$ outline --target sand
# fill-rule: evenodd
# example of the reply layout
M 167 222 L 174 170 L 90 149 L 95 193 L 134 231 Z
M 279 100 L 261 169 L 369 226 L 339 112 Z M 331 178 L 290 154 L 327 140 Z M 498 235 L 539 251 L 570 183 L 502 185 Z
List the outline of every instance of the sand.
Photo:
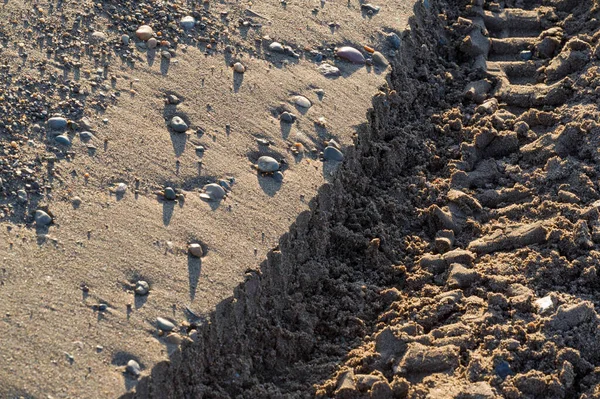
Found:
M 598 9 L 594 2 L 524 1 L 454 3 L 425 1 L 414 4 L 414 16 L 382 12 L 370 19 L 352 5 L 325 2 L 323 10 L 352 28 L 338 41 L 365 42 L 387 50 L 377 30 L 410 26 L 402 36 L 401 50 L 383 86 L 384 73 L 339 63 L 346 76 L 332 81 L 324 78 L 308 63 L 269 68 L 267 62 L 239 57 L 248 68 L 241 83 L 221 57 L 214 60 L 191 48 L 179 53 L 164 77 L 156 64 L 121 70 L 117 82 L 135 79 L 133 96 L 125 95 L 94 120 L 100 137 L 109 139 L 93 158 L 76 152 L 74 159 L 55 163 L 61 172 L 48 207 L 57 221 L 45 239 L 28 224 L 12 219 L 5 233 L 7 245 L 0 294 L 7 307 L 2 388 L 9 394 L 62 397 L 182 398 L 332 397 L 341 398 L 592 398 L 598 395 L 597 245 L 600 241 L 596 149 L 599 137 L 597 104 Z M 252 10 L 272 20 L 270 36 L 279 40 L 295 29 L 305 42 L 344 34 L 315 21 L 308 6 L 255 4 Z M 323 140 L 334 137 L 345 145 L 345 161 L 333 176 L 307 153 L 296 163 L 282 139 L 298 130 L 323 148 Z M 289 166 L 280 188 L 250 167 L 258 155 L 252 133 L 274 141 L 270 155 L 287 157 Z M 163 105 L 165 94 L 173 92 L 185 100 L 176 108 L 205 133 L 185 140 L 166 131 L 164 119 L 176 111 Z M 273 109 L 295 94 L 305 95 L 315 104 L 287 133 L 273 116 Z M 226 200 L 212 208 L 193 191 L 206 182 L 230 175 L 237 179 Z M 186 201 L 168 204 L 153 194 L 168 184 L 184 190 Z M 133 297 L 131 283 L 141 277 L 152 284 L 149 297 Z M 170 318 L 177 326 L 175 334 L 158 334 L 155 317 Z M 202 242 L 208 254 L 199 261 L 185 252 L 189 242 Z M 320 137 L 310 118 L 322 116 L 330 120 L 326 137 Z M 199 143 L 207 148 L 199 176 L 193 146 Z M 203 87 L 188 84 L 200 64 L 206 73 Z M 121 200 L 109 193 L 121 181 L 131 187 Z M 142 365 L 140 379 L 124 371 L 131 359 Z M 75 194 L 84 200 L 77 210 L 70 204 Z M 315 87 L 326 91 L 323 101 L 316 99 Z M 103 313 L 93 308 L 102 302 L 109 306 Z M 137 176 L 140 188 L 137 196 L 132 192 Z
M 155 317 L 169 317 L 178 324 L 187 320 L 185 306 L 200 315 L 206 315 L 242 281 L 246 270 L 256 268 L 325 181 L 332 179 L 335 168 L 321 162 L 310 148 L 324 149 L 324 140 L 334 138 L 344 146 L 350 145 L 377 88 L 385 81 L 385 70 L 337 62 L 343 75 L 335 80 L 323 77 L 309 58 L 300 60 L 256 50 L 255 38 L 266 36 L 302 49 L 306 46 L 369 45 L 384 52 L 390 50 L 382 31 L 399 31 L 405 26 L 412 4 L 405 1 L 387 2 L 379 13 L 371 17 L 361 14 L 359 3 L 289 4 L 284 8 L 277 0 L 251 6 L 263 28 L 230 33 L 230 43 L 237 49 L 235 54 L 248 68 L 242 79 L 234 76 L 222 43 L 212 55 L 204 55 L 205 45 L 179 45 L 167 71 L 159 56 L 150 57 L 148 51 L 133 50 L 139 59 L 133 68 L 112 55 L 107 72 L 117 79 L 107 79 L 108 93 L 121 92 L 104 110 L 89 99 L 82 113 L 91 121 L 95 151 L 90 155 L 84 143 L 74 138 L 71 157 L 55 162 L 51 196 L 40 200 L 55 218 L 48 231 L 36 231 L 32 217 L 38 199 L 25 206 L 15 205 L 15 213 L 2 219 L 0 249 L 3 260 L 0 293 L 3 326 L 2 357 L 5 365 L 0 372 L 0 396 L 20 395 L 87 398 L 116 397 L 135 386 L 136 381 L 123 376 L 123 367 L 131 357 L 138 360 L 145 374 L 158 362 L 168 358 L 169 349 L 156 333 Z M 37 61 L 48 60 L 48 73 L 81 83 L 89 98 L 97 98 L 99 90 L 89 85 L 99 65 L 92 56 L 82 55 L 83 68 L 93 73 L 79 77 L 45 54 L 48 46 L 37 46 L 38 30 L 26 31 L 40 17 L 57 24 L 56 35 L 70 29 L 78 12 L 95 17 L 80 33 L 85 39 L 95 30 L 107 33 L 109 51 L 121 38 L 108 15 L 90 2 L 37 3 L 42 11 L 37 13 L 30 2 L 8 1 L 0 9 L 6 20 L 2 30 L 6 38 L 2 58 L 15 76 L 42 76 L 35 67 Z M 288 160 L 283 183 L 277 185 L 272 178 L 259 176 L 251 166 L 260 153 L 256 136 L 274 142 L 265 152 Z M 205 183 L 229 177 L 236 179 L 226 200 L 217 205 L 200 200 L 197 190 Z M 228 10 L 232 24 L 245 14 L 246 4 L 216 1 L 209 10 L 218 20 L 220 12 Z M 31 136 L 35 145 L 19 142 L 21 160 L 46 156 L 45 138 Z M 169 133 L 165 119 L 177 113 L 185 116 L 192 128 L 186 136 Z M 272 110 L 285 102 L 300 118 L 293 126 L 281 126 Z M 161 200 L 154 193 L 168 185 L 184 191 L 186 201 L 170 202 Z M 304 116 L 287 101 L 295 94 L 306 95 L 314 104 Z M 187 256 L 187 243 L 201 241 L 208 251 L 201 261 Z M 148 297 L 134 297 L 132 289 L 137 278 L 151 283 Z M 294 157 L 288 150 L 295 141 L 306 144 L 302 156 Z M 129 188 L 121 200 L 110 191 L 123 181 Z M 28 57 L 21 69 L 17 42 L 24 42 Z M 165 105 L 166 94 L 175 94 L 183 101 L 177 106 Z M 201 4 L 174 2 L 188 9 L 203 9 Z M 313 123 L 321 115 L 328 121 L 324 130 Z M 6 146 L 15 136 L 5 132 L 1 139 Z M 197 144 L 207 148 L 200 159 L 194 149 Z M 340 26 L 332 31 L 326 23 L 336 20 Z M 105 11 L 120 2 L 103 2 Z M 104 313 L 96 310 L 101 302 L 109 307 Z M 314 89 L 324 89 L 325 96 L 320 100 Z M 81 205 L 75 209 L 71 201 L 80 197 Z M 61 100 L 57 94 L 48 100 L 53 104 Z M 5 203 L 15 203 L 15 197 L 7 196 Z M 315 4 L 319 9 L 317 16 L 310 11 Z M 23 127 L 31 133 L 33 121 Z M 38 173 L 47 173 L 44 161 Z M 12 190 L 23 188 L 18 181 Z

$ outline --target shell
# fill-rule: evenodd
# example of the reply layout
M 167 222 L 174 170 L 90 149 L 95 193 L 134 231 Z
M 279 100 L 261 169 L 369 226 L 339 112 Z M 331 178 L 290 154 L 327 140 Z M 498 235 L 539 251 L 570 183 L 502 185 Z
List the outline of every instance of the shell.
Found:
M 346 46 L 337 49 L 336 54 L 339 58 L 341 58 L 353 63 L 359 64 L 363 64 L 366 62 L 364 57 L 361 52 L 352 47 Z

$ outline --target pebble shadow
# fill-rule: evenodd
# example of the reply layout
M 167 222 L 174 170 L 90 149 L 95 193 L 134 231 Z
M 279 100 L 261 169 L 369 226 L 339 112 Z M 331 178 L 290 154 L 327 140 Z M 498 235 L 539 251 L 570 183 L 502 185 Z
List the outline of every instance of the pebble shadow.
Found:
M 238 93 L 241 86 L 243 82 L 244 78 L 244 74 L 242 74 L 234 72 L 233 75 L 233 84 L 234 92 L 237 93 Z
M 167 58 L 161 57 L 161 61 L 160 70 L 162 75 L 167 75 L 170 66 L 170 62 Z
M 156 50 L 154 49 L 149 49 L 146 54 L 147 60 L 148 65 L 151 66 L 153 65 L 156 57 Z
M 192 302 L 195 298 L 197 288 L 201 271 L 202 262 L 200 258 L 195 257 L 191 255 L 188 255 L 188 268 L 189 290 L 190 299 Z
M 264 192 L 271 197 L 275 196 L 276 193 L 280 190 L 282 183 L 275 180 L 270 176 L 264 176 L 257 174 L 258 181 L 259 185 Z
M 175 206 L 175 202 L 173 201 L 163 201 L 163 223 L 166 227 L 170 224 L 171 218 L 172 218 Z
M 323 163 L 323 175 L 326 181 L 331 182 L 333 182 L 336 173 L 338 169 L 341 164 L 341 162 L 330 161 L 326 161 L 324 162 Z
M 291 129 L 293 124 L 281 121 L 280 122 L 280 126 L 282 137 L 285 140 L 289 137 Z
M 144 371 L 145 367 L 138 357 L 134 355 L 129 352 L 123 351 L 119 351 L 114 354 L 110 363 L 116 366 L 122 367 L 126 366 L 128 361 L 132 359 L 136 361 L 140 365 L 140 369 Z M 137 384 L 138 380 L 133 378 L 126 373 L 124 373 L 124 382 L 126 390 L 129 391 L 133 389 Z

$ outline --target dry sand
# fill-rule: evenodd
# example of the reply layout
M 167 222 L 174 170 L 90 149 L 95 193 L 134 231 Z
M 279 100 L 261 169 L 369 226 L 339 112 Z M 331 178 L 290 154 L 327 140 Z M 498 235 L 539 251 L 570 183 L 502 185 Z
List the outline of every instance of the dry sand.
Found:
M 99 139 L 95 156 L 76 140 L 68 159 L 60 159 L 46 177 L 53 193 L 35 206 L 47 205 L 56 220 L 45 236 L 32 225 L 31 208 L 15 203 L 17 186 L 27 179 L 14 174 L 6 199 L 4 241 L 1 291 L 5 326 L 2 354 L 6 366 L 0 372 L 4 396 L 163 398 L 500 398 L 596 398 L 600 391 L 598 270 L 600 237 L 598 72 L 600 8 L 596 2 L 562 0 L 489 2 L 477 0 L 454 3 L 426 0 L 414 5 L 415 16 L 408 21 L 409 4 L 386 3 L 372 19 L 362 14 L 358 4 L 326 2 L 322 4 L 269 3 L 252 5 L 264 25 L 259 35 L 291 43 L 296 50 L 353 43 L 390 51 L 381 30 L 400 29 L 410 22 L 388 80 L 374 69 L 338 62 L 344 77 L 333 80 L 322 77 L 305 57 L 281 66 L 282 56 L 257 55 L 252 28 L 229 29 L 228 38 L 236 53 L 230 60 L 219 43 L 215 55 L 203 56 L 205 44 L 178 49 L 170 64 L 142 53 L 134 68 L 116 63 L 109 69 L 122 96 L 99 115 L 84 107 Z M 287 160 L 283 184 L 257 174 L 250 164 L 258 158 L 255 135 L 274 141 L 269 153 Z M 296 141 L 321 149 L 332 136 L 345 145 L 345 161 L 334 174 L 309 151 L 295 158 L 288 147 Z M 20 140 L 15 121 L 5 144 L 3 173 L 43 151 L 66 154 Z M 275 117 L 280 104 L 300 93 L 316 104 L 304 115 L 288 105 L 300 118 L 288 132 Z M 176 111 L 163 102 L 169 92 L 184 99 L 177 107 L 194 128 L 186 139 L 167 130 L 164 119 Z M 218 206 L 201 201 L 197 190 L 205 183 L 229 176 L 236 177 L 230 193 Z M 233 23 L 243 17 L 245 4 L 211 4 L 211 26 L 223 34 L 225 10 Z M 13 14 L 10 34 L 32 35 L 22 23 L 31 5 L 8 2 L 4 11 Z M 168 185 L 183 189 L 185 201 L 165 202 L 153 194 Z M 152 284 L 148 297 L 134 297 L 130 284 L 141 277 Z M 176 334 L 158 334 L 155 317 L 165 317 L 176 323 Z M 201 261 L 186 254 L 190 241 L 200 241 L 208 251 Z M 125 372 L 125 364 L 134 358 L 142 367 L 140 379 Z M 5 63 L 25 50 L 9 43 L 3 51 Z M 249 67 L 243 76 L 233 74 L 228 65 L 237 60 Z M 122 200 L 110 193 L 120 181 L 130 186 Z M 47 18 L 79 10 L 62 2 Z M 88 29 L 111 31 L 102 16 Z M 199 172 L 194 145 L 206 146 Z M 313 124 L 320 115 L 329 120 L 326 133 Z M 161 16 L 156 2 L 142 14 Z M 374 92 L 367 124 L 359 126 Z M 26 61 L 19 74 L 35 73 Z M 25 45 L 31 57 L 45 55 Z M 83 200 L 78 209 L 71 204 L 76 195 Z M 325 90 L 320 101 L 314 89 Z

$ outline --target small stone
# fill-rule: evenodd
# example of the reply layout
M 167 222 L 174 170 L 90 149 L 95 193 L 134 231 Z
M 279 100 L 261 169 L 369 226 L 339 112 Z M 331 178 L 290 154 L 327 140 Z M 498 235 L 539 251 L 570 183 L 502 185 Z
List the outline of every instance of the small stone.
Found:
M 266 146 L 270 146 L 270 141 L 265 139 L 259 138 L 257 138 L 256 141 L 258 145 Z
M 136 282 L 136 285 L 134 290 L 137 295 L 147 295 L 149 291 L 149 284 L 145 281 L 141 280 Z
M 119 183 L 116 189 L 115 190 L 116 193 L 120 195 L 123 195 L 126 191 L 128 187 L 127 186 L 125 183 Z
M 273 42 L 268 47 L 270 51 L 281 53 L 284 53 L 284 47 L 278 42 Z
M 240 62 L 236 62 L 233 66 L 234 71 L 237 73 L 243 74 L 246 70 L 246 67 L 242 64 Z
M 326 161 L 337 161 L 335 162 L 343 161 L 344 157 L 342 152 L 338 149 L 332 146 L 328 146 L 324 149 L 323 154 L 323 159 Z
M 181 101 L 178 97 L 172 94 L 171 94 L 167 96 L 167 100 L 169 104 L 173 104 L 175 105 L 180 103 Z
M 28 198 L 27 193 L 25 190 L 21 189 L 17 191 L 18 200 L 23 203 L 27 202 Z
M 190 243 L 188 247 L 188 251 L 191 255 L 195 257 L 200 258 L 205 254 L 201 245 L 197 243 Z
M 127 34 L 123 34 L 121 37 L 121 40 L 124 45 L 128 45 L 130 40 L 130 38 Z
M 280 166 L 278 162 L 273 158 L 269 156 L 262 156 L 258 159 L 257 163 L 257 167 L 260 172 L 266 173 L 270 173 L 278 171 Z
M 167 52 L 166 50 L 161 52 L 161 57 L 167 60 L 170 60 L 172 58 L 172 54 L 168 51 Z
M 554 304 L 550 295 L 549 295 L 542 298 L 540 298 L 534 301 L 534 303 L 537 308 L 539 313 L 542 314 L 548 313 L 554 308 Z
M 161 317 L 157 317 L 156 322 L 158 329 L 163 330 L 161 331 L 169 332 L 175 329 L 175 325 L 170 321 L 166 319 Z
M 55 130 L 59 130 L 64 129 L 67 125 L 67 120 L 63 117 L 53 117 L 48 120 L 48 125 L 51 129 Z
M 302 107 L 303 108 L 309 108 L 313 105 L 312 104 L 306 97 L 302 96 L 295 96 L 293 99 L 294 103 L 298 106 Z
M 364 57 L 361 52 L 354 48 L 349 46 L 345 46 L 337 49 L 336 54 L 337 57 L 341 58 L 353 63 L 360 64 L 364 64 L 366 61 Z
M 71 146 L 71 142 L 68 136 L 64 135 L 59 135 L 55 137 L 55 141 L 59 144 L 67 146 Z
M 172 345 L 180 345 L 183 341 L 183 337 L 182 339 L 181 335 L 174 333 L 169 333 L 164 339 L 165 342 Z
M 280 171 L 278 171 L 273 174 L 273 179 L 277 182 L 282 182 L 284 178 L 284 176 L 282 172 Z
M 186 16 L 181 19 L 180 23 L 183 28 L 187 30 L 194 28 L 196 21 L 193 16 Z
M 174 189 L 170 187 L 166 187 L 164 190 L 164 198 L 168 200 L 175 200 L 177 197 L 176 193 Z
M 171 128 L 176 132 L 181 133 L 186 132 L 188 128 L 188 126 L 184 120 L 180 117 L 179 116 L 175 116 L 171 119 L 170 124 Z
M 524 61 L 528 61 L 532 59 L 533 55 L 532 51 L 528 50 L 524 50 L 519 53 L 519 55 L 520 59 Z
M 92 33 L 91 41 L 95 43 L 98 43 L 106 41 L 107 37 L 107 36 L 104 32 L 96 31 Z
M 372 55 L 372 59 L 375 65 L 377 65 L 381 67 L 386 67 L 388 66 L 388 62 L 384 55 L 379 52 L 375 51 Z
M 82 204 L 82 199 L 80 197 L 76 196 L 77 197 L 73 197 L 71 202 L 73 206 L 77 208 L 78 207 Z
M 286 111 L 287 112 L 283 112 L 280 116 L 280 120 L 283 122 L 288 123 L 292 123 L 296 120 L 296 116 L 293 114 Z
M 150 38 L 146 43 L 148 49 L 153 49 L 157 47 L 158 43 L 157 39 L 155 38 Z
M 389 42 L 394 49 L 399 49 L 401 45 L 401 40 L 399 36 L 395 33 L 391 32 L 387 37 Z
M 336 77 L 341 75 L 339 68 L 327 63 L 322 63 L 317 67 L 318 71 L 326 77 Z
M 137 37 L 141 40 L 146 41 L 152 37 L 154 32 L 153 33 L 153 29 L 150 26 L 146 25 L 142 25 L 137 29 L 135 33 Z
M 201 153 L 205 151 L 205 147 L 203 146 L 196 146 L 195 151 L 197 152 L 201 152 Z
M 52 217 L 45 212 L 41 210 L 36 210 L 34 218 L 37 226 L 46 226 L 52 223 Z
M 375 13 L 379 12 L 381 7 L 368 3 L 361 5 L 361 9 L 368 12 Z
M 141 369 L 139 363 L 132 359 L 127 362 L 126 369 L 125 368 L 126 373 L 127 373 L 135 378 L 139 377 L 141 373 Z
M 94 137 L 92 133 L 88 131 L 84 131 L 79 133 L 79 136 L 81 140 L 86 141 L 91 139 Z
M 204 186 L 203 189 L 204 192 L 199 195 L 203 199 L 211 201 L 219 201 L 223 199 L 226 195 L 225 190 L 219 184 L 211 183 Z

